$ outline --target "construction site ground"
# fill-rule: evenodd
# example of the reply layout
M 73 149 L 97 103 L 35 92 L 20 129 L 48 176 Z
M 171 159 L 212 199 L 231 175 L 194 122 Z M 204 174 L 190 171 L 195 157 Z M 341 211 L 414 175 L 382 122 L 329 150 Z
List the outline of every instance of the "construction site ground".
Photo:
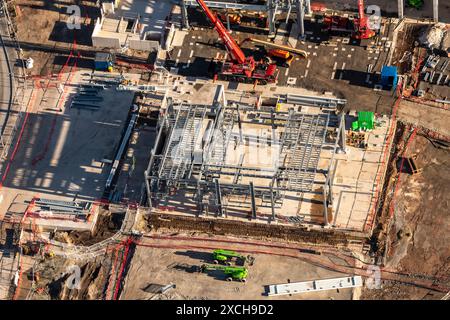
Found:
M 93 18 L 99 14 L 92 1 L 82 1 L 83 27 L 73 33 L 65 28 L 67 2 L 19 0 L 16 21 L 24 57 L 32 57 L 36 63 L 30 74 L 38 76 L 30 80 L 33 87 L 27 94 L 28 117 L 22 134 L 18 136 L 18 148 L 3 185 L 0 207 L 0 221 L 19 196 L 23 215 L 27 206 L 23 200 L 37 196 L 67 200 L 75 198 L 94 200 L 102 195 L 109 168 L 101 163 L 102 158 L 112 159 L 124 128 L 132 99 L 132 93 L 106 89 L 101 95 L 104 99 L 100 112 L 68 108 L 77 83 L 90 77 L 93 55 L 78 57 L 77 68 L 83 70 L 75 72 L 73 63 L 68 66 L 74 72 L 73 79 L 69 69 L 61 73 L 67 88 L 63 98 L 58 87 L 51 87 L 43 77 L 62 71 L 75 39 L 78 50 L 89 50 Z M 385 256 L 386 267 L 406 276 L 399 282 L 397 276 L 383 278 L 381 289 L 363 289 L 361 299 L 439 299 L 444 293 L 430 290 L 431 283 L 450 287 L 449 235 L 450 223 L 448 215 L 449 151 L 435 148 L 426 138 L 417 135 L 408 148 L 406 155 L 418 154 L 417 163 L 424 170 L 417 175 L 400 174 L 401 181 L 394 184 L 395 173 L 390 175 L 384 217 L 393 205 L 394 211 L 392 226 L 387 219 L 379 221 L 382 230 L 378 240 L 379 253 Z M 130 259 L 121 299 L 244 299 L 274 299 L 263 296 L 264 285 L 351 275 L 352 270 L 347 262 L 335 260 L 335 265 L 345 266 L 340 273 L 310 262 L 303 256 L 285 256 L 256 253 L 248 283 L 226 282 L 221 278 L 199 273 L 188 273 L 183 267 L 204 264 L 216 244 L 212 241 L 207 249 L 193 245 L 194 240 L 159 240 L 145 237 Z M 329 91 L 349 101 L 345 109 L 368 110 L 390 115 L 395 99 L 392 92 L 372 90 L 377 77 L 370 78 L 372 84 L 366 83 L 367 63 L 373 63 L 378 72 L 388 57 L 389 51 L 369 52 L 351 43 L 343 44 L 343 38 L 336 38 L 336 46 L 322 46 L 316 23 L 307 18 L 307 37 L 304 43 L 298 42 L 298 47 L 310 52 L 308 59 L 296 59 L 290 69 L 280 67 L 280 85 L 286 85 L 289 77 L 297 78 L 296 85 L 320 92 Z M 95 299 L 110 298 L 115 285 L 111 280 L 113 257 L 110 252 L 92 261 L 74 261 L 58 258 L 41 260 L 39 270 L 47 272 L 41 285 L 43 295 L 31 295 L 32 283 L 27 274 L 23 278 L 16 299 Z M 183 49 L 177 47 L 171 52 L 167 66 L 179 68 L 177 74 L 188 77 L 208 77 L 209 60 L 225 53 L 223 46 L 217 44 L 217 36 L 198 12 L 192 18 L 196 27 L 185 36 Z M 152 128 L 139 124 L 118 178 L 116 189 L 122 198 L 138 202 L 142 197 L 143 172 L 148 162 L 149 152 L 155 133 Z M 398 118 L 449 135 L 448 110 L 404 100 L 398 108 Z M 286 296 L 290 299 L 343 299 L 358 298 L 358 291 L 347 290 Z M 82 266 L 82 290 L 68 291 L 63 285 L 67 277 L 67 267 L 74 264 Z M 93 237 L 73 232 L 73 242 L 88 245 L 102 240 L 113 232 L 104 228 Z M 164 285 L 173 282 L 177 287 L 163 296 L 144 291 L 151 284 Z M 396 1 L 374 0 L 388 16 L 395 16 Z M 411 50 L 410 34 L 403 37 L 392 60 L 402 59 L 400 52 Z M 247 30 L 233 30 L 233 35 L 242 40 L 250 36 L 266 39 L 266 34 Z M 427 1 L 423 11 L 405 10 L 406 15 L 431 17 L 431 1 Z M 38 259 L 23 255 L 22 270 L 29 270 Z M 0 278 L 2 298 L 8 289 L 3 280 L 11 281 L 12 266 L 10 272 Z M 441 1 L 440 12 L 443 21 L 450 21 L 448 5 Z M 250 92 L 252 85 L 226 83 L 229 90 L 244 88 Z M 395 24 L 392 20 L 384 35 L 391 41 Z M 343 0 L 329 2 L 327 6 L 342 9 Z M 16 265 L 15 256 L 4 259 L 5 251 L 3 247 L 1 260 Z M 417 280 L 416 286 L 406 283 L 412 278 Z M 257 87 L 271 92 L 271 86 Z M 199 234 L 187 234 L 194 239 Z M 352 5 L 347 8 L 354 11 L 356 7 Z M 136 79 L 141 75 L 131 75 Z M 100 223 L 110 223 L 104 219 Z
M 194 271 L 195 266 L 200 266 L 205 263 L 211 263 L 211 251 L 205 250 L 195 250 L 149 248 L 144 246 L 138 246 L 132 260 L 127 276 L 121 299 L 189 299 L 214 299 L 218 300 L 241 299 L 261 299 L 265 300 L 280 299 L 322 299 L 345 300 L 351 299 L 353 289 L 334 290 L 276 297 L 266 297 L 265 292 L 265 286 L 272 284 L 303 281 L 339 277 L 345 277 L 346 275 L 321 268 L 295 258 L 266 255 L 260 254 L 252 255 L 255 259 L 254 264 L 248 267 L 249 273 L 246 283 L 224 281 L 225 277 L 221 272 L 201 273 Z M 145 290 L 151 285 L 162 286 L 170 283 L 176 284 L 176 288 L 164 294 L 153 293 Z
M 69 1 L 59 2 L 44 0 L 20 0 L 15 2 L 16 6 L 16 15 L 15 19 L 17 27 L 17 36 L 20 40 L 20 44 L 23 51 L 24 58 L 32 57 L 34 61 L 34 67 L 30 74 L 43 76 L 58 72 L 64 64 L 65 58 L 69 53 L 71 47 L 76 43 L 77 48 L 81 50 L 91 50 L 91 36 L 95 20 L 100 14 L 99 8 L 95 7 L 95 2 L 89 1 Z M 67 12 L 67 7 L 72 4 L 76 4 L 80 6 L 81 10 L 80 29 L 69 30 L 66 25 L 70 15 Z M 93 55 L 90 57 L 83 57 L 79 62 L 79 66 L 91 68 L 93 65 Z
M 102 160 L 113 160 L 120 141 L 131 105 L 133 94 L 129 92 L 120 92 L 111 87 L 100 90 L 99 95 L 102 99 L 100 111 L 83 109 L 71 108 L 71 103 L 78 89 L 77 83 L 88 83 L 91 78 L 90 72 L 78 71 L 72 66 L 68 66 L 73 70 L 62 75 L 64 86 L 63 93 L 58 87 L 47 81 L 42 82 L 37 88 L 31 88 L 28 93 L 27 120 L 23 125 L 22 135 L 17 135 L 15 142 L 17 148 L 14 161 L 10 163 L 9 170 L 3 185 L 3 191 L 2 212 L 7 212 L 17 194 L 28 195 L 30 201 L 35 195 L 44 198 L 56 198 L 69 201 L 75 198 L 93 200 L 101 198 L 111 167 Z
M 414 175 L 406 173 L 401 173 L 400 180 L 391 180 L 387 192 L 391 200 L 386 202 L 384 210 L 386 216 L 393 215 L 392 223 L 387 220 L 380 221 L 384 231 L 380 236 L 379 250 L 383 253 L 386 266 L 406 274 L 421 274 L 425 277 L 431 277 L 444 284 L 450 284 L 450 262 L 449 235 L 450 227 L 448 186 L 450 182 L 450 177 L 448 168 L 450 159 L 449 150 L 436 148 L 428 139 L 417 134 L 411 142 L 403 156 L 410 157 L 417 154 L 416 165 L 424 171 Z M 408 299 L 439 298 L 443 295 L 424 289 L 411 287 L 396 283 L 386 282 L 380 290 L 364 290 L 362 297 L 366 299 Z M 395 165 L 400 169 L 401 160 Z
M 349 43 L 345 45 L 345 37 L 334 36 L 330 39 L 329 35 L 321 31 L 322 25 L 314 18 L 307 18 L 305 23 L 306 33 L 306 41 L 298 41 L 296 47 L 309 53 L 307 60 L 297 55 L 289 68 L 279 66 L 279 79 L 277 85 L 282 86 L 288 85 L 289 78 L 295 78 L 295 85 L 319 92 L 332 91 L 340 98 L 346 98 L 348 102 L 346 108 L 359 110 L 363 109 L 384 113 L 389 113 L 393 99 L 390 91 L 375 91 L 374 86 L 378 80 L 375 74 L 369 79 L 370 83 L 366 82 L 367 64 L 373 64 L 373 72 L 380 71 L 383 64 L 388 60 L 389 48 L 383 47 L 387 41 L 391 41 L 396 20 L 385 19 L 384 33 L 379 37 L 379 41 L 383 46 L 382 50 L 366 50 L 348 37 Z M 224 57 L 226 51 L 219 40 L 216 31 L 212 29 L 200 12 L 190 9 L 191 24 L 195 27 L 185 35 L 182 47 L 175 47 L 171 52 L 166 64 L 168 68 L 178 68 L 177 74 L 189 77 L 211 77 L 211 61 L 220 57 Z M 232 27 L 232 34 L 238 43 L 250 37 L 267 41 L 267 31 L 261 28 L 241 25 Z M 246 55 L 254 55 L 257 60 L 263 57 L 263 51 L 247 41 L 242 47 Z M 291 20 L 287 25 L 288 33 L 293 24 Z M 326 41 L 335 43 L 327 46 Z M 369 45 L 375 44 L 375 41 L 369 41 Z M 231 88 L 237 84 L 230 83 Z

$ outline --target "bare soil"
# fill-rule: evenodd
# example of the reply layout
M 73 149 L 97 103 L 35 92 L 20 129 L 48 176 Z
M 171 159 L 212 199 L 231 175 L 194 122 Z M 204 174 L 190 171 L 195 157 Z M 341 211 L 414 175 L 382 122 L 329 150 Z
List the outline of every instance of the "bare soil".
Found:
M 450 162 L 450 150 L 436 148 L 426 137 L 418 135 L 411 142 L 405 156 L 410 156 L 417 154 L 416 162 L 418 167 L 424 170 L 420 173 L 413 175 L 402 173 L 395 199 L 385 203 L 385 210 L 388 211 L 393 200 L 394 216 L 390 227 L 385 223 L 384 227 L 387 232 L 380 236 L 380 251 L 385 257 L 385 267 L 407 274 L 418 274 L 436 279 L 436 283 L 446 284 L 450 283 L 450 248 L 448 244 L 450 240 L 450 220 L 449 209 L 450 197 L 448 190 L 450 183 L 450 173 L 448 169 Z M 414 288 L 398 284 L 386 283 L 381 290 L 365 290 L 362 298 L 375 299 L 407 299 L 440 298 L 428 290 Z M 387 191 L 392 195 L 395 181 L 392 179 Z

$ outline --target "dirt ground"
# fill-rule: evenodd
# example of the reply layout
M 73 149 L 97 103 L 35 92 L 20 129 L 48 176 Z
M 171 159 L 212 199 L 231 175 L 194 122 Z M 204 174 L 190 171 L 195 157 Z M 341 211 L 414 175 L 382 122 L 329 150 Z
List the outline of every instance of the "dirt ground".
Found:
M 17 27 L 17 35 L 23 50 L 24 58 L 32 57 L 34 61 L 34 67 L 31 71 L 31 75 L 40 75 L 42 76 L 57 72 L 63 66 L 70 49 L 76 40 L 78 50 L 88 49 L 91 45 L 91 36 L 95 20 L 100 14 L 99 10 L 95 5 L 95 1 L 80 1 L 74 0 L 58 1 L 18 0 L 16 3 L 16 15 L 15 20 Z M 81 29 L 77 30 L 69 30 L 66 25 L 69 16 L 67 13 L 67 5 L 78 4 L 81 9 Z M 79 67 L 87 66 L 91 61 L 86 60 L 84 65 L 79 65 Z
M 254 264 L 248 267 L 249 273 L 246 283 L 225 281 L 223 274 L 213 272 L 208 274 L 196 272 L 191 269 L 210 261 L 211 252 L 196 250 L 177 250 L 142 247 L 138 247 L 134 254 L 121 297 L 121 299 L 138 299 L 142 300 L 157 299 L 218 299 L 222 300 L 235 299 L 261 299 L 265 300 L 278 299 L 325 299 L 346 300 L 351 299 L 353 289 L 345 289 L 337 291 L 328 291 L 300 294 L 289 296 L 271 297 L 265 296 L 265 286 L 273 284 L 339 277 L 345 277 L 346 275 L 326 270 L 296 259 L 292 258 L 258 254 L 254 255 L 255 259 Z M 165 285 L 171 283 L 175 284 L 176 288 L 169 291 L 163 295 L 149 292 L 148 288 L 152 285 Z
M 401 272 L 411 274 L 420 274 L 437 278 L 444 284 L 450 283 L 450 246 L 450 224 L 449 207 L 450 197 L 447 189 L 450 184 L 450 172 L 448 168 L 450 161 L 450 154 L 449 150 L 435 148 L 431 142 L 424 137 L 417 135 L 409 146 L 406 156 L 417 154 L 417 166 L 424 169 L 421 173 L 414 175 L 402 173 L 400 182 L 393 205 L 394 211 L 394 216 L 387 240 L 386 267 Z M 387 283 L 382 290 L 363 291 L 363 298 L 374 299 L 418 299 L 434 297 L 428 290 L 414 288 L 397 284 Z M 389 190 L 392 191 L 392 184 Z

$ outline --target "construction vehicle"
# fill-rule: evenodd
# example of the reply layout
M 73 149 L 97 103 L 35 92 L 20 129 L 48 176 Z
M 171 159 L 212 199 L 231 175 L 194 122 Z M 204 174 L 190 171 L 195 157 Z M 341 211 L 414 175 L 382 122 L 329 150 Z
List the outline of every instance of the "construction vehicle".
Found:
M 422 8 L 424 4 L 424 1 L 422 0 L 407 0 L 406 5 L 410 7 L 412 7 L 418 10 Z
M 267 54 L 270 58 L 278 64 L 284 67 L 288 68 L 291 64 L 295 57 L 295 56 L 290 53 L 287 51 L 279 49 L 270 49 Z
M 224 12 L 226 13 L 221 13 L 219 16 L 221 20 L 226 21 L 227 21 L 227 17 L 230 24 L 239 25 L 241 24 L 242 13 L 234 13 Z
M 229 281 L 235 280 L 236 281 L 246 282 L 246 281 L 248 274 L 248 269 L 244 267 L 220 266 L 222 265 L 211 265 L 205 264 L 201 266 L 201 271 L 205 273 L 209 271 L 223 271 L 227 276 L 226 280 Z
M 213 251 L 213 261 L 215 264 L 222 263 L 227 265 L 231 265 L 232 260 L 239 260 L 243 266 L 248 258 L 234 251 L 221 249 L 217 249 Z
M 369 28 L 369 18 L 365 15 L 364 8 L 364 0 L 358 0 L 358 17 L 352 20 L 348 18 L 335 15 L 331 16 L 325 16 L 324 21 L 325 29 L 330 32 L 343 33 L 351 33 L 352 37 L 356 39 L 369 39 L 375 36 L 376 32 Z
M 370 29 L 369 24 L 369 19 L 365 14 L 364 9 L 365 9 L 363 0 L 358 0 L 358 9 L 359 15 L 358 19 L 354 19 L 355 29 L 355 38 L 358 39 L 369 39 L 375 36 L 376 32 Z
M 246 42 L 251 42 L 265 46 L 263 47 L 274 48 L 267 51 L 267 55 L 276 63 L 285 67 L 289 67 L 295 57 L 292 53 L 298 54 L 306 59 L 308 55 L 307 52 L 303 50 L 294 48 L 287 46 L 273 43 L 273 42 L 261 40 L 254 38 L 247 38 L 239 44 L 242 46 Z
M 198 4 L 211 22 L 225 45 L 230 57 L 230 60 L 223 63 L 217 75 L 219 79 L 231 81 L 253 83 L 257 81 L 260 84 L 275 83 L 277 80 L 279 71 L 275 65 L 266 60 L 256 61 L 253 56 L 247 57 L 245 55 L 239 46 L 229 33 L 219 18 L 207 6 L 203 0 L 196 0 Z

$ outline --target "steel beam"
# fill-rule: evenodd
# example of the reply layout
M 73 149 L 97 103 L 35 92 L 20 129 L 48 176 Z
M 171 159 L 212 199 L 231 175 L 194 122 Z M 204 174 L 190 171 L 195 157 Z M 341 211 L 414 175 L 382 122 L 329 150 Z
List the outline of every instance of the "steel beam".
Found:
M 267 6 L 265 5 L 255 5 L 239 3 L 226 2 L 214 1 L 204 1 L 206 5 L 210 8 L 225 9 L 244 10 L 251 11 L 256 11 L 263 12 L 267 11 Z M 184 0 L 186 6 L 198 6 L 198 4 L 196 0 Z
M 256 207 L 255 194 L 253 182 L 250 182 L 249 186 L 251 199 L 252 216 L 255 220 L 257 218 L 256 211 Z
M 345 153 L 346 151 L 346 140 L 345 121 L 345 115 L 343 112 L 340 117 L 339 132 L 340 130 L 339 140 L 339 145 L 343 152 Z

